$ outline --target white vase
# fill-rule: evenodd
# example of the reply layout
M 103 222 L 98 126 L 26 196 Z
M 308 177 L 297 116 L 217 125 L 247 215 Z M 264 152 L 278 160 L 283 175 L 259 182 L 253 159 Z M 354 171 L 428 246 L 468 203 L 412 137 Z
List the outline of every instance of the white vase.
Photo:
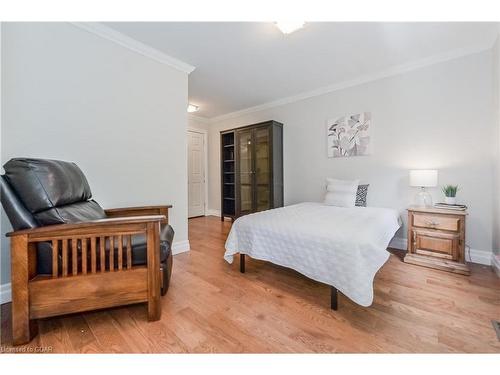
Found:
M 452 205 L 456 204 L 456 197 L 445 197 L 445 203 L 448 204 Z

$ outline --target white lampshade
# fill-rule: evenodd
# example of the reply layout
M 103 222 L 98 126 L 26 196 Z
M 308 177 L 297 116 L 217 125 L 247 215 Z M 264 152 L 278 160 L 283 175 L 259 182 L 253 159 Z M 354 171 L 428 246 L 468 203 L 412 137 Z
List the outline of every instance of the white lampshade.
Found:
M 415 187 L 436 187 L 438 182 L 438 170 L 410 170 L 410 186 Z

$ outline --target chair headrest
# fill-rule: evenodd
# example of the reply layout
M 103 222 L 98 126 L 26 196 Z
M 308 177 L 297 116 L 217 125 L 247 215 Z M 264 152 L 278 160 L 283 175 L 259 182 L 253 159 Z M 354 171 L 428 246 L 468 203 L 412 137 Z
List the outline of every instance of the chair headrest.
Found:
M 57 160 L 22 158 L 13 158 L 4 165 L 5 177 L 14 190 L 16 194 L 30 212 L 35 213 L 52 208 L 83 201 L 89 200 L 92 196 L 89 184 L 83 173 L 75 163 Z

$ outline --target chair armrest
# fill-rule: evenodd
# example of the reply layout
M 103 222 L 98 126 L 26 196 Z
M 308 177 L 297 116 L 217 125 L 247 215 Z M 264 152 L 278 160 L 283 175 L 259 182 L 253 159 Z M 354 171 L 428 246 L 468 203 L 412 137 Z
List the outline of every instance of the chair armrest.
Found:
M 170 205 L 156 205 L 154 206 L 143 206 L 131 207 L 117 208 L 105 209 L 106 215 L 111 218 L 120 217 L 140 216 L 147 215 L 164 215 L 167 219 L 161 222 L 168 223 L 168 209 L 173 207 Z
M 27 235 L 30 240 L 38 240 L 55 237 L 89 235 L 110 235 L 114 232 L 129 231 L 145 231 L 147 224 L 157 222 L 159 223 L 165 220 L 165 216 L 161 215 L 152 215 L 148 216 L 141 216 L 127 217 L 111 218 L 68 224 L 49 225 L 47 226 L 21 230 L 7 233 L 6 236 L 11 237 L 23 235 Z

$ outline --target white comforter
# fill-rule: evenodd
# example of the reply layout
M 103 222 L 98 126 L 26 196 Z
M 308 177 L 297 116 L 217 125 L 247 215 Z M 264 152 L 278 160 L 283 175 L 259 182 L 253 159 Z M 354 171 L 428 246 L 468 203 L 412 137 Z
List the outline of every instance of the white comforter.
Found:
M 275 264 L 291 268 L 310 278 L 333 286 L 355 302 L 363 306 L 371 306 L 373 299 L 373 280 L 376 273 L 390 256 L 386 249 L 391 239 L 400 226 L 400 219 L 397 211 L 393 209 L 368 207 L 345 208 L 329 206 L 319 203 L 301 203 L 294 205 L 239 217 L 233 224 L 225 245 L 226 251 L 224 257 L 227 262 L 232 263 L 234 254 L 238 253 L 247 254 L 253 258 L 269 261 Z

